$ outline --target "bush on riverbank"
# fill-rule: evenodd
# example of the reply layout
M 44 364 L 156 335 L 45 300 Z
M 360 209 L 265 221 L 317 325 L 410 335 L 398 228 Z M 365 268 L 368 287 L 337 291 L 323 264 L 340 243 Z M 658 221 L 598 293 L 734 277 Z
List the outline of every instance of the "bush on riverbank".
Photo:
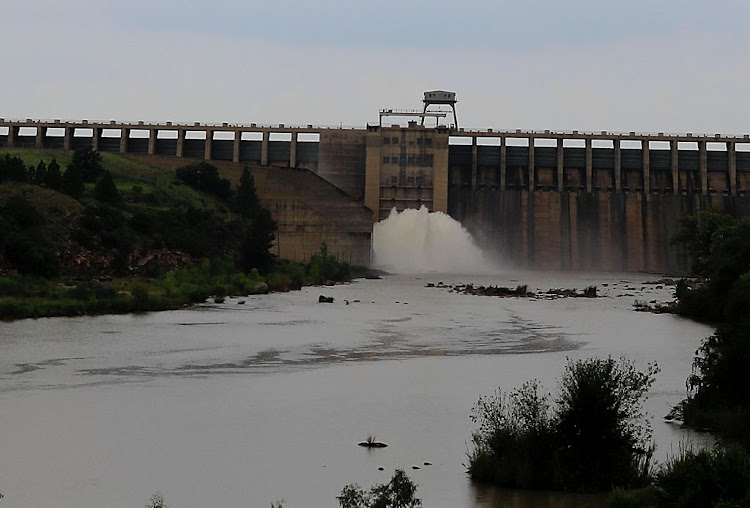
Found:
M 686 244 L 693 257 L 693 267 L 697 274 L 707 279 L 701 287 L 692 289 L 685 283 L 677 284 L 676 293 L 678 300 L 677 313 L 694 319 L 719 324 L 716 333 L 704 340 L 693 363 L 693 373 L 688 379 L 689 396 L 675 410 L 671 416 L 682 419 L 688 425 L 716 430 L 726 437 L 741 441 L 750 446 L 750 381 L 750 318 L 747 314 L 750 304 L 750 218 L 736 219 L 728 215 L 704 210 L 696 216 L 683 218 L 681 230 L 673 237 L 672 241 Z
M 468 473 L 476 481 L 514 488 L 522 488 L 596 491 L 609 489 L 613 486 L 638 486 L 648 483 L 653 448 L 649 424 L 643 420 L 640 407 L 646 392 L 653 382 L 658 368 L 651 363 L 644 372 L 638 371 L 631 362 L 624 359 L 616 361 L 610 357 L 604 360 L 595 358 L 568 362 L 560 382 L 560 395 L 552 402 L 547 394 L 541 393 L 537 381 L 529 382 L 508 394 L 500 391 L 491 396 L 480 398 L 472 413 L 472 420 L 480 426 L 472 437 L 474 448 L 469 457 Z
M 671 459 L 654 474 L 653 485 L 641 489 L 627 490 L 617 489 L 611 493 L 608 499 L 609 506 L 613 508 L 639 508 L 644 507 L 663 508 L 720 507 L 725 508 L 750 506 L 750 453 L 739 447 L 718 447 L 711 450 L 707 449 L 696 451 L 689 449 L 682 449 L 677 457 Z
M 242 296 L 266 293 L 270 291 L 287 291 L 318 283 L 319 273 L 310 266 L 287 260 L 277 260 L 271 272 L 263 276 L 255 268 L 246 273 L 238 269 L 235 259 L 230 255 L 210 260 L 205 258 L 196 264 L 164 273 L 158 269 L 154 270 L 158 277 L 134 277 L 75 280 L 63 278 L 49 279 L 13 274 L 0 278 L 0 318 L 4 320 L 43 317 L 127 313 L 176 309 L 192 304 L 205 302 L 211 295 L 223 299 L 227 296 Z M 352 273 L 359 276 L 365 273 L 365 269 L 351 267 L 334 259 L 321 247 L 323 254 L 329 257 L 327 262 L 332 271 L 328 274 L 334 282 L 348 281 Z

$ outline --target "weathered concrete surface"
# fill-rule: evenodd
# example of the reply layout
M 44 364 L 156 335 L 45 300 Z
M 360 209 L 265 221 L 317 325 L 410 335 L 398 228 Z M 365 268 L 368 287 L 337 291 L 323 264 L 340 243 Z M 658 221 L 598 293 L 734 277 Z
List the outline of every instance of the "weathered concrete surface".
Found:
M 366 148 L 365 144 L 366 132 L 362 130 L 337 130 L 327 129 L 320 132 L 319 152 L 317 166 L 314 172 L 343 190 L 353 198 L 363 202 L 365 189 L 365 155 Z
M 255 181 L 261 203 L 270 210 L 278 226 L 277 239 L 272 252 L 283 258 L 299 261 L 307 261 L 311 255 L 319 250 L 321 242 L 326 241 L 329 249 L 339 260 L 366 267 L 370 262 L 372 223 L 372 212 L 333 185 L 307 170 L 303 169 L 249 165 Z M 128 154 L 126 157 L 173 172 L 176 168 L 192 162 L 184 159 L 173 157 L 160 157 Z M 219 170 L 221 176 L 230 180 L 234 186 L 238 184 L 244 164 L 227 161 L 211 161 Z
M 450 190 L 449 213 L 470 230 L 483 250 L 503 262 L 521 267 L 560 270 L 683 272 L 689 267 L 685 252 L 669 243 L 669 237 L 678 230 L 680 217 L 705 209 L 723 210 L 741 216 L 750 214 L 750 196 L 704 195 L 658 195 L 638 193 L 562 193 L 555 191 L 518 191 L 462 188 Z

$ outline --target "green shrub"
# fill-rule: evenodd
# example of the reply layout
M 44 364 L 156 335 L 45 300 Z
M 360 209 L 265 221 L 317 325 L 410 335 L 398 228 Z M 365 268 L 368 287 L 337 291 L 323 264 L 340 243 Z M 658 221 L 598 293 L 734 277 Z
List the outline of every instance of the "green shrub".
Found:
M 389 483 L 372 486 L 368 493 L 356 484 L 350 484 L 344 487 L 337 499 L 341 508 L 417 508 L 422 506 L 421 500 L 415 497 L 417 487 L 402 469 L 396 469 Z
M 0 277 L 0 296 L 22 296 L 26 294 L 26 289 L 22 283 L 20 278 L 16 277 Z
M 338 261 L 334 254 L 329 252 L 328 247 L 326 242 L 322 242 L 319 251 L 312 255 L 307 266 L 307 271 L 312 283 L 321 284 L 327 281 L 347 281 L 351 279 L 351 266 L 347 263 Z
M 109 171 L 105 171 L 97 178 L 94 190 L 94 198 L 99 201 L 109 203 L 116 203 L 121 199 L 117 188 Z
M 641 373 L 627 359 L 616 361 L 611 358 L 568 361 L 560 382 L 560 394 L 552 405 L 547 394 L 542 394 L 536 381 L 529 382 L 508 394 L 498 390 L 493 396 L 480 398 L 472 411 L 471 420 L 480 427 L 471 435 L 474 447 L 470 454 L 468 472 L 473 480 L 509 487 L 574 490 L 605 490 L 615 486 L 638 486 L 648 483 L 653 448 L 649 424 L 643 420 L 640 407 L 646 392 L 651 385 L 658 370 L 654 363 Z
M 664 492 L 669 502 L 662 505 L 679 507 L 708 506 L 750 506 L 750 452 L 737 447 L 718 447 L 711 450 L 704 449 L 696 452 L 688 448 L 683 448 L 678 456 L 669 460 L 663 468 L 656 474 L 655 485 Z
M 666 498 L 664 491 L 655 486 L 651 485 L 637 489 L 627 489 L 615 488 L 609 495 L 607 499 L 608 506 L 611 508 L 657 508 L 664 505 Z
M 38 231 L 33 230 L 12 235 L 7 240 L 5 248 L 5 254 L 8 260 L 21 274 L 48 277 L 56 276 L 60 270 L 60 262 L 53 244 L 47 236 Z
M 499 390 L 490 396 L 481 397 L 475 406 L 470 417 L 480 428 L 472 435 L 475 448 L 470 458 L 469 473 L 472 478 L 483 483 L 491 483 L 516 488 L 547 488 L 553 476 L 553 461 L 548 452 L 555 441 L 548 395 L 539 393 L 538 381 L 530 381 L 507 394 Z
M 269 274 L 266 278 L 266 282 L 270 291 L 281 292 L 285 292 L 298 288 L 294 286 L 294 282 L 292 278 L 288 274 L 282 273 L 274 273 Z

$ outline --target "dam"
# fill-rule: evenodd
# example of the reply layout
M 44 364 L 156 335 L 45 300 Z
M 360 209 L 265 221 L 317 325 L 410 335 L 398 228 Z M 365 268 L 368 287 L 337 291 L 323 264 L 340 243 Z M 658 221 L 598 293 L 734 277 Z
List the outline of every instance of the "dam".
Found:
M 356 229 L 346 230 L 347 258 L 360 263 L 369 261 L 371 225 L 396 210 L 425 208 L 446 213 L 459 221 L 471 232 L 484 252 L 516 267 L 566 270 L 678 272 L 687 269 L 687 256 L 669 244 L 669 238 L 679 227 L 680 217 L 706 209 L 722 210 L 740 216 L 750 215 L 750 135 L 587 132 L 572 131 L 470 130 L 451 125 L 426 126 L 416 121 L 389 125 L 375 124 L 360 128 L 241 124 L 192 124 L 0 119 L 0 147 L 72 150 L 87 147 L 103 152 L 113 152 L 173 161 L 200 159 L 214 161 L 222 167 L 246 165 L 276 176 L 275 192 L 284 192 L 284 181 L 302 193 L 325 193 L 320 186 L 299 183 L 322 180 L 350 204 L 336 209 L 358 217 Z M 325 239 L 325 217 L 320 216 L 315 241 L 298 241 L 294 257 L 303 259 L 320 239 Z M 286 220 L 290 232 L 304 233 L 291 214 Z M 336 211 L 327 217 L 346 215 Z

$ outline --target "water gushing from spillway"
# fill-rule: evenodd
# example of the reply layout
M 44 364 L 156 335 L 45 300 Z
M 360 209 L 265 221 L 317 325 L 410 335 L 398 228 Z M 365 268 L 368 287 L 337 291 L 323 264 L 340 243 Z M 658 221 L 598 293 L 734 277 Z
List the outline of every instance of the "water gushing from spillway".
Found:
M 374 265 L 378 268 L 397 273 L 420 273 L 431 272 L 454 273 L 487 273 L 493 271 L 468 231 L 457 221 L 442 212 L 431 212 L 423 205 L 419 210 L 409 209 L 399 212 L 393 209 L 388 217 L 375 224 L 373 232 Z

